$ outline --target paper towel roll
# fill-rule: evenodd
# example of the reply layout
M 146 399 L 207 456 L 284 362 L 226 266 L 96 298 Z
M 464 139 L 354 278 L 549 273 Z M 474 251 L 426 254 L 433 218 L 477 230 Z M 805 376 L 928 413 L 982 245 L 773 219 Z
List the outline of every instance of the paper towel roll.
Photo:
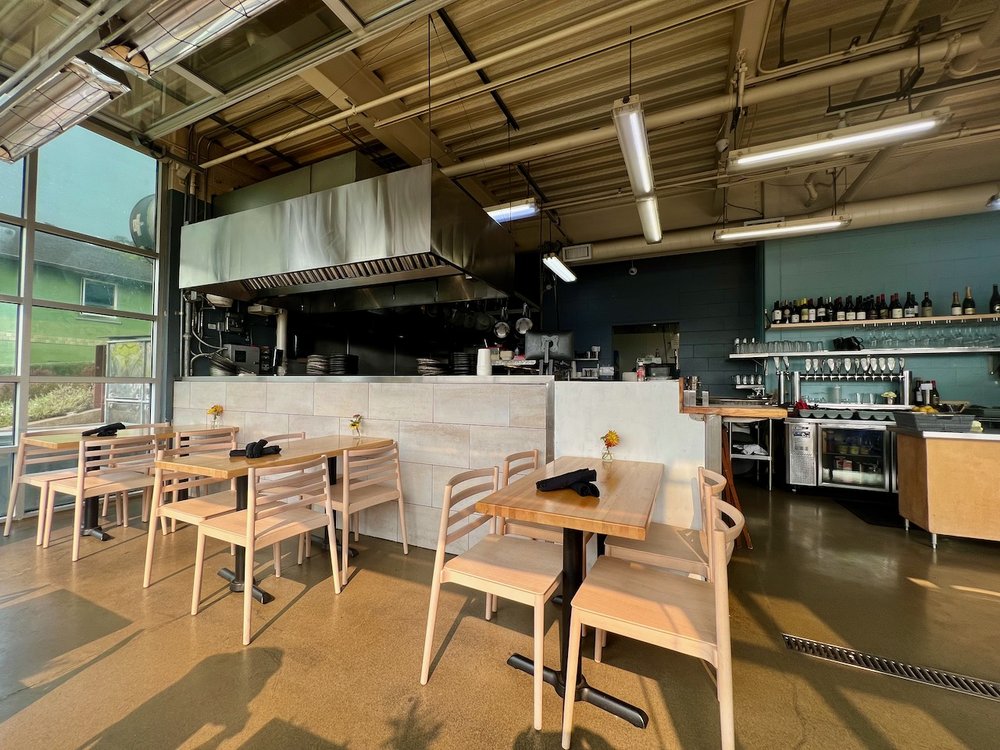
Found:
M 478 349 L 477 362 L 477 376 L 488 376 L 492 375 L 491 349 L 486 348 Z

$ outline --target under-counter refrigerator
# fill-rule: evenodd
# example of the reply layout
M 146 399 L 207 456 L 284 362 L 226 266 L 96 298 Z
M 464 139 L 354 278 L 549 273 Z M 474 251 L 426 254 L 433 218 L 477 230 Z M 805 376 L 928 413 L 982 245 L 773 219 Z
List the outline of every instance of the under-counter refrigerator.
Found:
M 791 418 L 786 421 L 788 459 L 785 479 L 790 485 L 828 487 L 883 492 L 896 492 L 893 461 L 892 433 L 886 429 L 893 423 L 868 420 L 833 419 L 823 420 Z

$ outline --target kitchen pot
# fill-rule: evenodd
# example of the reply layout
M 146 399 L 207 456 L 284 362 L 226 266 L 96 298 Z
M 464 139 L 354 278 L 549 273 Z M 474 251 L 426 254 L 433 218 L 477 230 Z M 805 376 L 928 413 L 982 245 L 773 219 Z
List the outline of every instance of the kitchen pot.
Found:
M 523 307 L 522 317 L 515 322 L 515 329 L 519 335 L 524 335 L 532 329 L 533 324 L 528 314 L 527 306 L 526 303 Z

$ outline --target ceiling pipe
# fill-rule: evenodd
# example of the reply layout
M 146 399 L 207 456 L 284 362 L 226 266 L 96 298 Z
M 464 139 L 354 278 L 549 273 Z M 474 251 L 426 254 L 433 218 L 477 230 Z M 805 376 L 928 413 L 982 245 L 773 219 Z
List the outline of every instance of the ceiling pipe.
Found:
M 893 26 L 889 35 L 894 36 L 900 34 L 910 21 L 921 0 L 909 0 L 903 8 Z M 859 84 L 853 97 L 855 101 L 863 99 L 870 89 L 872 81 L 872 77 L 865 77 Z
M 745 91 L 743 105 L 749 106 L 810 93 L 839 84 L 852 82 L 866 77 L 910 67 L 919 63 L 940 62 L 955 54 L 961 55 L 979 50 L 982 46 L 979 35 L 972 33 L 957 39 L 935 41 L 919 48 L 912 47 L 749 88 Z M 444 167 L 441 171 L 448 177 L 463 177 L 521 161 L 526 161 L 614 140 L 616 136 L 614 126 L 608 125 L 493 154 L 470 158 L 458 164 Z M 715 116 L 731 111 L 737 104 L 735 93 L 729 93 L 665 111 L 646 114 L 647 131 L 651 131 L 693 120 Z
M 974 71 L 983 52 L 995 45 L 1000 37 L 1000 3 L 977 33 L 979 40 L 979 46 L 966 51 L 960 50 L 946 60 L 946 66 L 939 82 L 968 75 Z M 843 195 L 843 201 L 854 200 L 858 194 L 871 180 L 887 161 L 895 155 L 902 144 L 898 144 L 880 150 L 854 179 Z M 946 92 L 935 92 L 923 98 L 914 111 L 929 111 L 943 104 L 946 98 Z
M 838 213 L 850 215 L 852 219 L 848 232 L 858 229 L 987 212 L 986 201 L 996 190 L 996 181 L 953 188 L 851 203 L 840 206 Z M 592 256 L 588 263 L 601 263 L 646 257 L 709 251 L 721 248 L 712 238 L 719 225 L 708 225 L 699 227 L 665 232 L 659 245 L 649 246 L 642 235 L 632 237 L 592 242 Z M 828 216 L 829 212 L 824 210 L 800 216 L 788 217 L 798 219 Z
M 516 57 L 522 57 L 543 47 L 548 47 L 563 41 L 578 39 L 587 32 L 628 18 L 638 13 L 662 6 L 662 0 L 637 0 L 637 1 L 563 28 L 443 73 L 367 102 L 284 133 L 263 140 L 258 144 L 238 150 L 202 164 L 202 168 L 210 167 L 280 142 L 344 120 L 377 107 L 400 100 L 407 96 L 427 91 L 429 87 L 438 87 L 442 84 Z M 707 16 L 729 11 L 748 4 L 753 0 L 729 0 L 700 8 L 678 17 L 699 20 Z

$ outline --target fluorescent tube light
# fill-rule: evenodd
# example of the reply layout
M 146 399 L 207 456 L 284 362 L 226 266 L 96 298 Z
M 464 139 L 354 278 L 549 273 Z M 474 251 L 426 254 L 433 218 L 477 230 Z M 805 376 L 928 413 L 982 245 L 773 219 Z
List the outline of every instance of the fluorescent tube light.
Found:
M 519 200 L 488 207 L 484 209 L 487 214 L 497 222 L 502 224 L 520 219 L 527 218 L 537 215 L 539 209 L 535 197 L 525 199 Z
M 229 32 L 239 25 L 278 4 L 280 0 L 158 0 L 129 22 L 129 28 L 116 43 L 97 51 L 111 62 L 144 75 L 149 75 L 173 64 Z
M 723 242 L 742 241 L 774 237 L 795 236 L 805 234 L 818 233 L 843 229 L 851 223 L 851 217 L 843 215 L 787 221 L 781 220 L 715 230 L 714 237 L 715 242 Z
M 662 230 L 659 217 L 648 141 L 641 101 L 638 96 L 630 96 L 613 102 L 612 115 L 619 144 L 624 158 L 633 195 L 636 199 L 642 230 L 647 243 L 653 244 L 662 241 Z
M 613 119 L 618 139 L 626 164 L 629 179 L 633 193 L 637 198 L 652 194 L 654 189 L 653 175 L 642 106 L 638 96 L 631 96 L 615 101 L 612 110 Z
M 728 157 L 728 171 L 740 171 L 760 167 L 769 167 L 797 163 L 807 163 L 820 157 L 851 153 L 908 140 L 936 129 L 950 118 L 950 109 L 943 107 L 928 112 L 918 113 L 827 131 L 814 135 L 731 151 Z
M 129 91 L 130 87 L 120 73 L 87 53 L 69 61 L 63 68 L 10 105 L 0 113 L 0 161 L 13 162 L 46 143 L 96 112 L 119 96 Z
M 640 198 L 636 201 L 644 236 L 647 243 L 652 244 L 659 243 L 662 239 L 662 230 L 659 217 L 657 199 L 655 195 Z
M 570 268 L 563 263 L 557 254 L 551 253 L 544 256 L 542 260 L 546 267 L 565 282 L 575 282 L 577 278 Z

